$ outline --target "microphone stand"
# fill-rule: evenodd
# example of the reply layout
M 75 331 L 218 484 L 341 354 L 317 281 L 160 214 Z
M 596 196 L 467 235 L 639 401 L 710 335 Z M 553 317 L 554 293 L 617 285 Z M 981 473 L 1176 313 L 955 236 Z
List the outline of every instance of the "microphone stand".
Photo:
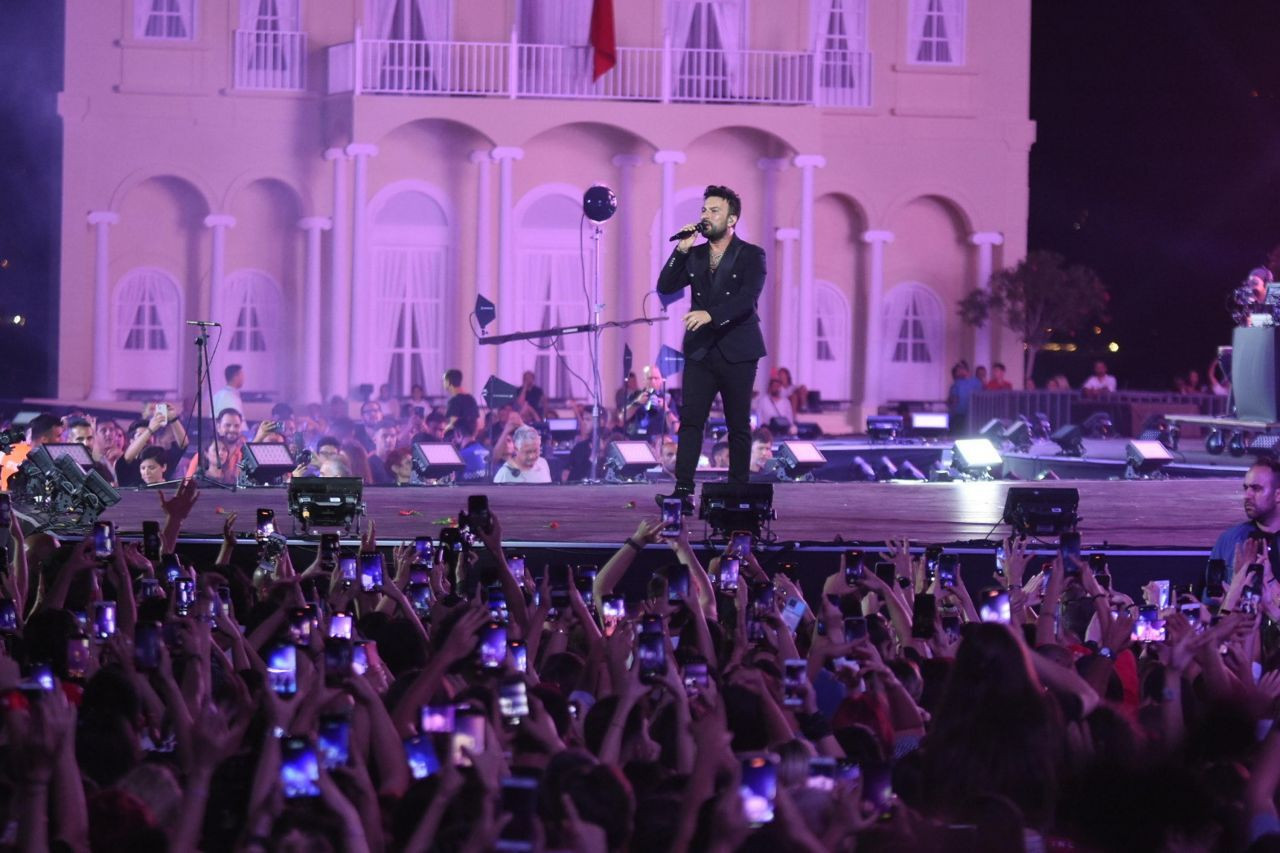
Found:
M 208 328 L 215 324 L 198 321 L 187 321 L 192 325 L 199 326 L 199 333 L 194 342 L 197 349 L 196 368 L 196 422 L 197 444 L 197 469 L 193 479 L 200 487 L 211 487 L 234 491 L 235 485 L 222 482 L 209 476 L 206 449 L 203 442 L 204 410 L 204 400 L 207 393 L 211 415 L 216 417 L 213 407 L 213 396 L 210 373 L 210 358 L 208 350 Z M 219 468 L 223 467 L 220 443 L 217 436 L 215 423 L 214 446 L 215 459 Z

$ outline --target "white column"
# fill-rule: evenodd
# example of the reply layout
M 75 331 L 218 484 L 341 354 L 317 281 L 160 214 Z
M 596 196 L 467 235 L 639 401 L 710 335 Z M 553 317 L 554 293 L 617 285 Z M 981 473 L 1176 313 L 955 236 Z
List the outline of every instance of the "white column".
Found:
M 327 149 L 324 155 L 333 165 L 332 202 L 332 220 L 330 278 L 323 329 L 328 346 L 325 383 L 326 394 L 346 397 L 349 392 L 349 363 L 351 343 L 350 304 L 350 260 L 348 255 L 350 243 L 348 180 L 348 156 L 342 148 Z
M 303 363 L 301 393 L 304 402 L 324 402 L 321 384 L 322 296 L 321 264 L 322 260 L 321 234 L 332 227 L 331 219 L 324 217 L 308 217 L 300 220 L 298 225 L 306 234 L 305 284 L 303 294 L 303 326 L 301 331 Z
M 772 363 L 774 367 L 788 367 L 794 380 L 797 375 L 797 363 L 800 341 L 794 270 L 794 246 L 800 235 L 799 229 L 793 228 L 777 229 L 775 236 L 781 247 L 779 262 L 774 266 L 776 281 L 780 281 L 779 315 L 774 328 L 776 347 L 773 352 Z
M 89 214 L 88 222 L 95 230 L 93 372 L 89 400 L 104 401 L 112 398 L 109 375 L 111 316 L 109 270 L 109 226 L 119 223 L 119 215 L 109 211 L 94 211 Z
M 826 159 L 819 155 L 800 155 L 794 158 L 795 165 L 802 170 L 800 242 L 800 284 L 798 296 L 799 342 L 800 349 L 793 377 L 799 383 L 806 384 L 812 380 L 815 357 L 813 342 L 816 334 L 815 299 L 815 248 L 816 240 L 815 217 L 815 169 L 826 166 Z
M 661 245 L 676 228 L 674 217 L 676 166 L 685 163 L 687 158 L 683 150 L 657 150 L 653 156 L 653 162 L 661 166 L 660 226 L 658 238 Z M 671 327 L 680 326 L 680 314 L 675 314 L 665 323 L 653 324 L 650 328 L 650 353 L 647 363 L 655 362 L 663 339 L 679 341 L 682 336 L 677 329 L 663 331 L 665 326 Z M 667 246 L 665 252 L 669 253 L 671 247 Z
M 604 278 L 602 290 L 606 293 L 618 293 L 613 302 L 613 315 L 615 319 L 628 320 L 640 315 L 641 292 L 637 294 L 631 268 L 635 261 L 634 246 L 631 241 L 635 230 L 631 225 L 635 202 L 636 168 L 645 161 L 632 154 L 621 154 L 613 158 L 613 165 L 618 169 L 618 211 L 609 222 L 609 227 L 616 238 L 618 260 L 613 269 L 613 279 Z M 623 338 L 615 336 L 616 340 L 603 346 L 612 346 L 621 354 Z M 604 374 L 604 387 L 608 388 L 611 381 L 608 374 Z
M 520 325 L 517 313 L 513 208 L 513 164 L 525 156 L 522 148 L 510 146 L 498 146 L 491 151 L 491 158 L 499 164 L 499 237 L 498 270 L 499 286 L 497 304 L 497 312 L 502 321 L 497 325 L 505 332 L 518 331 Z M 499 347 L 498 355 L 498 377 L 517 385 L 522 371 L 519 359 L 519 352 L 512 344 Z
M 204 218 L 204 225 L 212 230 L 210 292 L 209 312 L 213 311 L 221 292 L 225 266 L 225 256 L 226 234 L 227 229 L 235 226 L 236 222 L 234 217 L 224 214 L 212 214 Z
M 763 191 L 760 206 L 761 233 L 764 237 L 759 242 L 769 250 L 769 235 L 776 235 L 779 174 L 791 164 L 786 158 L 762 158 L 757 161 L 757 167 L 763 172 Z M 767 267 L 772 274 L 766 281 L 766 291 L 759 303 L 758 311 L 766 341 L 773 339 L 777 323 L 777 314 L 773 308 L 786 296 L 778 289 L 781 278 L 778 272 L 777 257 L 766 257 Z M 757 374 L 757 386 L 762 394 L 767 392 L 769 371 L 763 370 Z M 776 365 L 779 353 L 771 351 L 772 363 Z
M 977 286 L 984 291 L 988 289 L 993 269 L 993 247 L 1004 244 L 1004 236 L 999 232 L 976 232 L 970 236 L 969 242 L 977 248 Z M 981 328 L 975 329 L 973 361 L 974 366 L 983 365 L 990 368 L 991 355 L 992 321 L 988 320 Z
M 352 144 L 347 146 L 346 153 L 354 159 L 351 234 L 351 281 L 350 320 L 352 331 L 349 349 L 350 355 L 348 379 L 345 385 L 348 390 L 364 382 L 374 383 L 375 388 L 386 378 L 373 376 L 367 355 L 372 350 L 365 336 L 371 326 L 368 309 L 374 300 L 368 298 L 369 277 L 368 273 L 366 223 L 368 168 L 369 158 L 378 155 L 378 146 L 370 144 Z M 361 294 L 361 298 L 354 298 L 356 293 Z
M 490 151 L 477 150 L 470 152 L 469 161 L 477 166 L 477 182 L 475 282 L 477 294 L 494 300 L 491 255 L 492 247 L 492 157 Z M 471 388 L 481 388 L 489 376 L 494 373 L 496 347 L 480 346 L 477 342 L 474 353 L 472 375 L 467 383 Z M 469 306 L 458 306 L 463 314 L 469 310 Z M 435 376 L 428 381 L 439 381 Z
M 863 241 L 870 246 L 871 254 L 869 268 L 866 327 L 866 346 L 863 358 L 864 375 L 863 412 L 864 416 L 875 412 L 881 401 L 880 383 L 882 362 L 884 352 L 883 333 L 885 326 L 883 311 L 884 281 L 884 250 L 886 245 L 893 242 L 895 234 L 886 230 L 867 230 L 862 236 Z

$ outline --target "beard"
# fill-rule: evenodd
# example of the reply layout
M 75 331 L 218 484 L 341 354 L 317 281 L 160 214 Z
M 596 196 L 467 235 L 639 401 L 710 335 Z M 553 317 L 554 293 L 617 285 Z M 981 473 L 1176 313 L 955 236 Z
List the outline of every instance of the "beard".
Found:
M 727 234 L 729 226 L 727 224 L 717 226 L 708 222 L 702 231 L 703 236 L 707 239 L 708 242 L 713 242 L 721 238 Z

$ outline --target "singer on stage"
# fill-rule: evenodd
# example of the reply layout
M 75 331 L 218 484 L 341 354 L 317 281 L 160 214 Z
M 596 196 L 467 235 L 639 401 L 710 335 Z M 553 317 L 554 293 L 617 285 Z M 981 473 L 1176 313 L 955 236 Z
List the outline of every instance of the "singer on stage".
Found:
M 766 278 L 765 250 L 738 238 L 733 231 L 741 213 L 741 200 L 735 192 L 724 186 L 710 186 L 705 189 L 700 222 L 681 228 L 676 248 L 660 273 L 657 288 L 661 294 L 673 294 L 688 286 L 692 291 L 692 309 L 684 316 L 685 333 L 683 345 L 685 360 L 674 495 L 683 498 L 685 513 L 692 515 L 694 480 L 707 418 L 715 395 L 721 395 L 728 429 L 730 482 L 748 483 L 751 441 L 750 410 L 758 360 L 766 354 L 756 308 Z M 707 239 L 703 244 L 693 245 L 700 234 Z

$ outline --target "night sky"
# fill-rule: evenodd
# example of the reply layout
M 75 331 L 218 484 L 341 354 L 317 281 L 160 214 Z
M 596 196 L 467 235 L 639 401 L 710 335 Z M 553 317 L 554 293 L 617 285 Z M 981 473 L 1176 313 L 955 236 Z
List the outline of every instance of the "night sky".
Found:
M 1034 0 L 1030 107 L 1038 128 L 1031 158 L 1030 248 L 1053 249 L 1096 269 L 1112 291 L 1111 320 L 1100 335 L 1081 339 L 1078 353 L 1043 357 L 1044 369 L 1062 369 L 1079 382 L 1093 354 L 1114 339 L 1121 351 L 1110 359 L 1123 387 L 1164 389 L 1174 374 L 1207 366 L 1217 345 L 1230 342 L 1230 324 L 1224 305 L 1228 292 L 1280 242 L 1280 59 L 1275 50 L 1280 29 L 1280 4 L 1269 0 Z M 50 395 L 54 392 L 60 128 L 54 98 L 61 85 L 61 0 L 5 0 L 0 19 L 0 276 L 0 398 Z M 8 322 L 17 313 L 28 319 L 20 328 Z

